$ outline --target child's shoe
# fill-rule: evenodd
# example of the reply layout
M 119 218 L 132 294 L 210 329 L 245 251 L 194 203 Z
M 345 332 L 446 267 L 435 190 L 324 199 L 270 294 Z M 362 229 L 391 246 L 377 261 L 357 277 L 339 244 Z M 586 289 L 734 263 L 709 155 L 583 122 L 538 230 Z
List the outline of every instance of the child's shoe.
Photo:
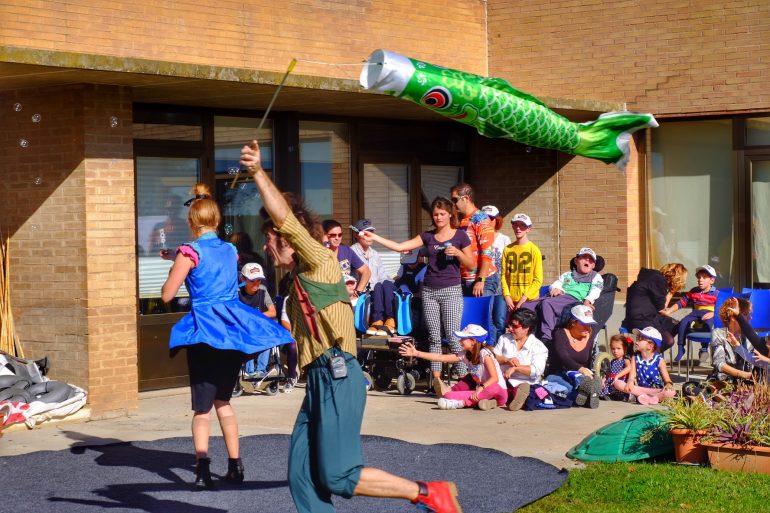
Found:
M 383 325 L 382 321 L 374 321 L 369 327 L 366 331 L 366 334 L 371 335 L 379 335 L 380 333 L 385 334 L 385 333 L 382 329 L 384 325 Z
M 636 397 L 638 404 L 643 405 L 649 405 L 651 402 L 651 396 L 646 394 L 641 394 Z
M 493 409 L 497 407 L 497 400 L 493 399 L 483 399 L 479 400 L 478 405 L 477 405 L 479 409 L 485 411 Z
M 679 362 L 684 357 L 685 351 L 685 345 L 681 344 L 679 346 L 678 352 L 674 359 L 674 362 Z
M 442 410 L 461 409 L 465 407 L 465 403 L 461 400 L 457 400 L 449 399 L 443 397 L 438 400 L 438 408 Z
M 418 497 L 411 502 L 419 506 L 419 508 L 427 513 L 462 513 L 462 509 L 457 499 L 458 492 L 456 486 L 453 482 L 444 481 L 424 482 L 418 481 L 419 491 Z
M 390 331 L 392 335 L 397 335 L 396 322 L 394 318 L 387 318 L 384 324 L 386 328 Z
M 648 396 L 649 398 L 648 405 L 658 405 L 660 401 L 658 396 L 656 395 L 650 395 Z

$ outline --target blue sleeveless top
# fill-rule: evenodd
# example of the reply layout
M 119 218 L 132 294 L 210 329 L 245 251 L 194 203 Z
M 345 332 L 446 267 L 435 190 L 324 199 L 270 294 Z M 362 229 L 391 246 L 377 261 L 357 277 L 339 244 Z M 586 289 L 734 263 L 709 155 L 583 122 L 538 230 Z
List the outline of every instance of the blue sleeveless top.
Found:
M 276 322 L 239 300 L 238 290 L 237 252 L 234 246 L 219 239 L 215 233 L 208 232 L 193 242 L 185 244 L 197 254 L 198 262 L 185 279 L 185 283 L 191 298 L 191 311 L 172 327 L 169 345 L 170 349 L 201 343 L 207 344 L 217 349 L 238 351 L 250 355 L 275 346 L 293 342 L 291 334 Z M 183 253 L 190 253 L 186 247 Z

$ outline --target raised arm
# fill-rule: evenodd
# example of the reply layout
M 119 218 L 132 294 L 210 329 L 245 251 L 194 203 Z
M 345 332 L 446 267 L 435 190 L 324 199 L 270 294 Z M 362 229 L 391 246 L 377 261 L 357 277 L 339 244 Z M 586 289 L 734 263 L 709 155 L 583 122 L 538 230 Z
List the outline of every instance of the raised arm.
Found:
M 399 243 L 380 236 L 368 230 L 359 234 L 369 243 L 376 242 L 389 249 L 400 252 L 412 250 L 420 248 L 423 244 L 422 238 L 419 235 L 407 241 Z
M 289 213 L 290 209 L 282 194 L 263 170 L 258 142 L 254 139 L 249 145 L 245 145 L 241 151 L 241 158 L 240 162 L 241 166 L 247 168 L 249 172 L 252 176 L 259 191 L 265 208 L 277 228 L 280 229 Z

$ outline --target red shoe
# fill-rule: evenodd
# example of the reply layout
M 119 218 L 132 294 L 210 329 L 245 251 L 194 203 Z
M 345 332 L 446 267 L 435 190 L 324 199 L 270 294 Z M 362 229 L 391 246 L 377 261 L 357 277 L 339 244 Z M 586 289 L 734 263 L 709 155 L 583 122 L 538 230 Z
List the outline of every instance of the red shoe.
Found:
M 422 510 L 431 513 L 462 513 L 462 509 L 457 499 L 458 492 L 455 483 L 446 481 L 422 482 L 418 480 L 419 492 L 419 496 L 411 502 L 415 504 Z

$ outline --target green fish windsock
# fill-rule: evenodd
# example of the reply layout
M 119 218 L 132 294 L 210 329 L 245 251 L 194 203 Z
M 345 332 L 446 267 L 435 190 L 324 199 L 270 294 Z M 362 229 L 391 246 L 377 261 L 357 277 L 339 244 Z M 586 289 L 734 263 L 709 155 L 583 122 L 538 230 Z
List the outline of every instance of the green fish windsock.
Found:
M 629 158 L 629 142 L 631 134 L 638 129 L 659 126 L 651 113 L 613 112 L 600 115 L 597 120 L 585 123 L 575 123 L 556 113 L 535 97 L 519 91 L 501 78 L 486 78 L 416 60 L 385 50 L 376 50 L 368 58 L 360 76 L 360 83 L 366 89 L 406 99 L 455 120 L 475 127 L 480 134 L 492 138 L 505 138 L 527 145 L 597 159 L 624 170 Z

